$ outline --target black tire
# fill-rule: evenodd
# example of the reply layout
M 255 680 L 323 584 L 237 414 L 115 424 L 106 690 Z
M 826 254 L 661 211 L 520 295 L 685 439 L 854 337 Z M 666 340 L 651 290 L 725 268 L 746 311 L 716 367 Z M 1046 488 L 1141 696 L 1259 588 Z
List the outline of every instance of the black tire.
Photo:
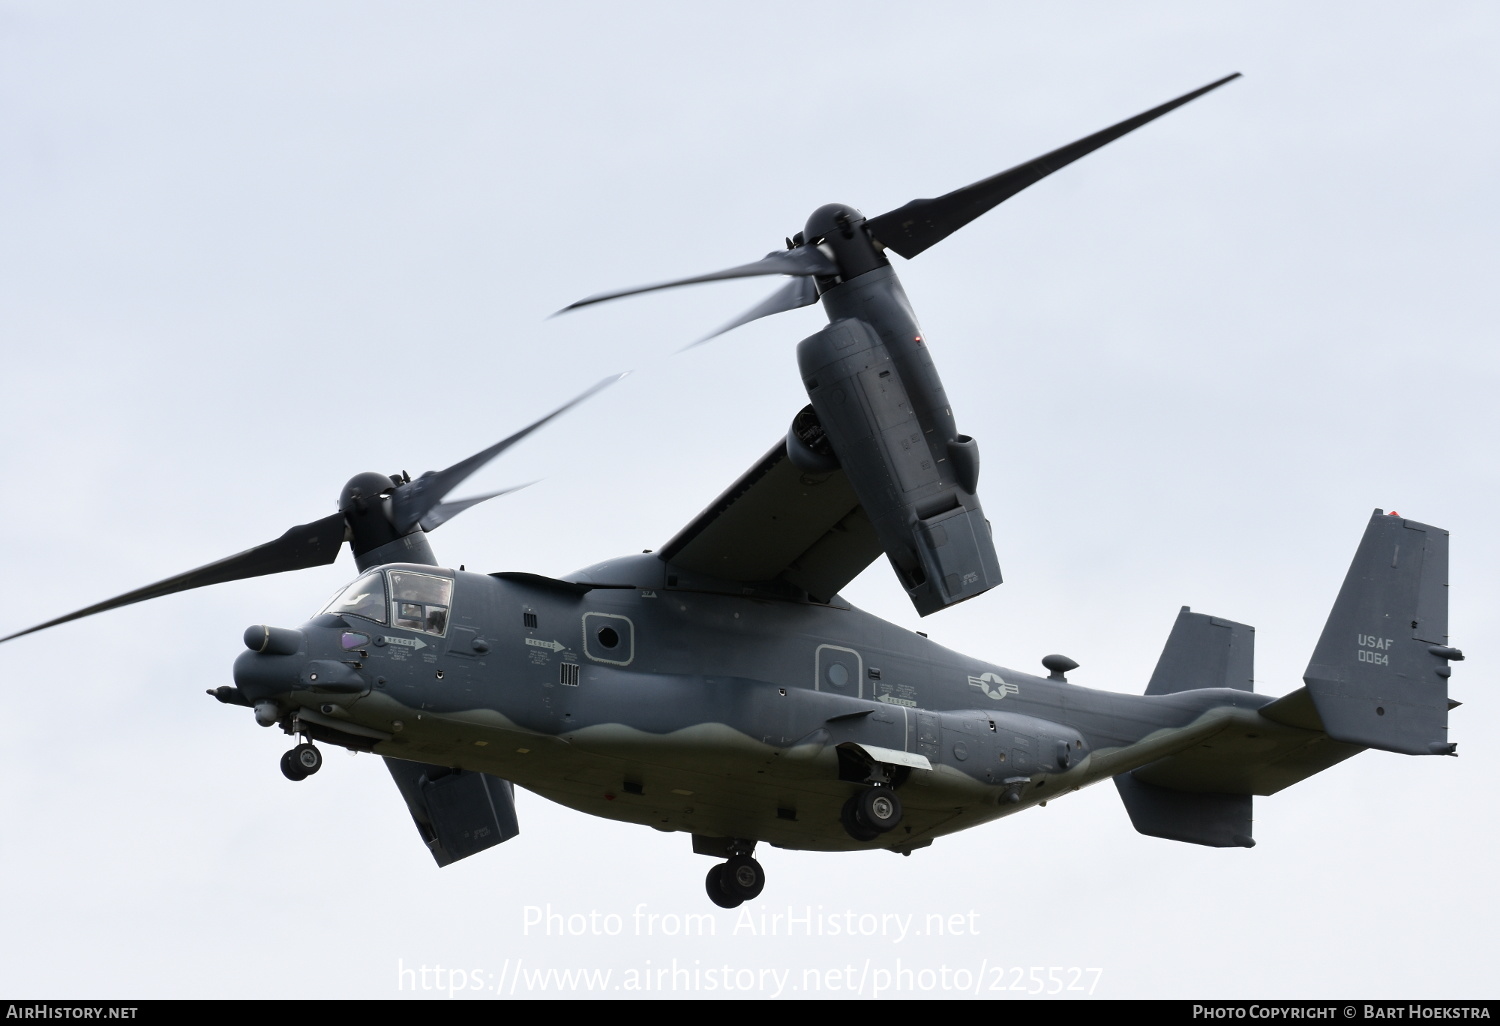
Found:
M 856 841 L 865 842 L 871 841 L 879 836 L 879 831 L 873 829 L 862 821 L 858 813 L 858 804 L 860 795 L 856 794 L 844 803 L 841 812 L 841 821 L 847 833 Z
M 872 787 L 858 794 L 856 809 L 859 820 L 865 825 L 879 833 L 884 833 L 896 827 L 901 821 L 903 812 L 900 800 L 895 791 L 888 787 Z
M 722 865 L 721 886 L 726 894 L 741 901 L 753 900 L 761 894 L 765 884 L 765 874 L 763 869 L 755 859 L 747 855 L 735 855 Z
M 298 745 L 289 753 L 292 761 L 303 773 L 304 777 L 314 774 L 321 768 L 323 760 L 320 750 L 310 743 L 303 743 Z
M 724 886 L 724 874 L 725 864 L 718 864 L 708 871 L 705 884 L 708 896 L 713 903 L 722 908 L 731 909 L 738 907 L 744 900 L 730 895 Z
M 281 758 L 280 764 L 282 772 L 287 779 L 294 781 L 302 781 L 307 775 L 293 760 L 294 750 L 288 750 Z

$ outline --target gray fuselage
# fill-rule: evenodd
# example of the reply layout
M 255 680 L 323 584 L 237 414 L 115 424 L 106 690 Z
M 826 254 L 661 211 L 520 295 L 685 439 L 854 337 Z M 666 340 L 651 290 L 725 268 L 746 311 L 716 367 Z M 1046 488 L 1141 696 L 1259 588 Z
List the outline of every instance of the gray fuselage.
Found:
M 785 848 L 837 850 L 877 847 L 909 852 L 935 837 L 1019 810 L 1151 761 L 1190 742 L 1189 724 L 1218 731 L 1225 715 L 1250 715 L 1269 698 L 1217 688 L 1149 698 L 1092 690 L 975 660 L 835 600 L 827 604 L 743 594 L 745 587 L 695 580 L 689 589 L 655 556 L 634 556 L 588 569 L 563 582 L 517 574 L 492 576 L 415 566 L 386 568 L 453 577 L 452 608 L 441 633 L 403 629 L 352 615 L 323 614 L 301 627 L 306 649 L 294 655 L 244 654 L 236 678 L 299 677 L 281 700 L 309 722 L 364 736 L 381 756 L 492 774 L 583 812 L 699 835 L 763 840 Z M 892 765 L 906 812 L 901 828 L 872 842 L 856 842 L 840 827 L 839 808 L 860 783 L 848 766 L 903 757 L 906 765 Z M 308 682 L 305 665 L 338 662 L 352 671 L 334 693 Z

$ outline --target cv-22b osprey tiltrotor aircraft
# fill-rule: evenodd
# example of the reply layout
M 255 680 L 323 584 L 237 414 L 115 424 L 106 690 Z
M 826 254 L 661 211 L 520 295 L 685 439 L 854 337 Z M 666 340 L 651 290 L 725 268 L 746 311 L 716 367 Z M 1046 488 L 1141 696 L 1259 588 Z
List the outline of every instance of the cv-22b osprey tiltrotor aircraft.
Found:
M 838 592 L 883 553 L 921 615 L 982 595 L 1001 581 L 998 559 L 977 494 L 979 462 L 975 441 L 959 433 L 928 347 L 885 252 L 911 258 L 1042 177 L 1230 79 L 1225 79 L 994 177 L 869 219 L 848 206 L 823 206 L 786 248 L 754 263 L 668 285 L 754 275 L 792 276 L 769 300 L 729 325 L 820 301 L 831 323 L 799 344 L 797 359 L 810 402 L 768 454 L 659 551 L 624 557 L 557 579 L 516 572 L 481 574 L 440 567 L 424 534 L 481 499 L 444 501 L 474 470 L 583 398 L 449 469 L 417 477 L 359 474 L 344 487 L 337 514 L 289 530 L 279 539 L 30 630 L 190 588 L 332 562 L 347 540 L 361 575 L 300 628 L 250 627 L 230 685 L 209 693 L 302 741 L 282 756 L 282 772 L 301 781 L 321 767 L 320 743 L 381 755 L 438 865 L 467 857 L 517 835 L 513 784 L 590 814 L 691 834 L 695 851 L 721 859 L 707 875 L 708 897 L 724 908 L 757 897 L 765 883 L 756 845 L 819 850 L 887 849 L 899 854 L 1111 777 L 1140 832 L 1210 846 L 1251 846 L 1252 795 L 1268 795 L 1368 748 L 1418 755 L 1454 753 L 1446 733 L 1448 663 L 1463 657 L 1446 639 L 1447 532 L 1376 510 L 1298 690 L 1276 700 L 1252 692 L 1253 629 L 1183 608 L 1142 697 L 1091 690 L 1068 683 L 1071 659 L 1045 657 L 1043 677 L 954 652 L 851 607 Z M 592 296 L 583 305 L 663 285 Z

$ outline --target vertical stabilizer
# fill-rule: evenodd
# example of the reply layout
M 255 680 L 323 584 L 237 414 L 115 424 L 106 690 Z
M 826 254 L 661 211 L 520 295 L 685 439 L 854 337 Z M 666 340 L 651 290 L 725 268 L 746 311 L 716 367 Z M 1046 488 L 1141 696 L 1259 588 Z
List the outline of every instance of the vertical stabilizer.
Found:
M 1253 797 L 1248 793 L 1213 793 L 1195 779 L 1164 786 L 1144 779 L 1134 771 L 1113 778 L 1135 829 L 1149 836 L 1215 847 L 1252 847 Z M 1227 688 L 1253 692 L 1254 627 L 1192 611 L 1186 605 L 1180 610 L 1146 690 L 1146 695 L 1165 695 L 1194 690 Z
M 1129 773 L 1115 776 L 1114 781 L 1133 824 L 1140 833 L 1165 839 L 1216 847 L 1252 847 L 1253 797 L 1248 794 L 1229 794 L 1182 791 L 1150 784 Z
M 1375 509 L 1303 679 L 1327 734 L 1335 740 L 1406 754 L 1453 754 L 1455 747 L 1447 739 L 1449 660 L 1462 659 L 1462 653 L 1448 646 L 1447 627 L 1448 532 Z
M 1149 695 L 1159 695 L 1206 688 L 1231 688 L 1253 692 L 1254 627 L 1195 612 L 1185 605 L 1180 611 L 1145 692 Z

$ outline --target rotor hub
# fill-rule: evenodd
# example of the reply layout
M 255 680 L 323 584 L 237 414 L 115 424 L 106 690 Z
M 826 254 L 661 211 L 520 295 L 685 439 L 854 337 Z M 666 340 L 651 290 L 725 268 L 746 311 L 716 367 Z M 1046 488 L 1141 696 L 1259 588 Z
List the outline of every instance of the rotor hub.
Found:
M 822 245 L 825 252 L 830 250 L 839 268 L 838 275 L 830 282 L 822 278 L 818 279 L 821 292 L 835 283 L 850 280 L 875 268 L 887 265 L 888 261 L 868 231 L 865 217 L 860 210 L 846 204 L 832 203 L 818 208 L 807 220 L 803 235 L 809 245 Z
M 339 510 L 346 512 L 362 503 L 370 503 L 391 492 L 396 488 L 397 484 L 392 477 L 374 472 L 365 472 L 355 476 L 348 481 L 341 492 L 338 505 Z

